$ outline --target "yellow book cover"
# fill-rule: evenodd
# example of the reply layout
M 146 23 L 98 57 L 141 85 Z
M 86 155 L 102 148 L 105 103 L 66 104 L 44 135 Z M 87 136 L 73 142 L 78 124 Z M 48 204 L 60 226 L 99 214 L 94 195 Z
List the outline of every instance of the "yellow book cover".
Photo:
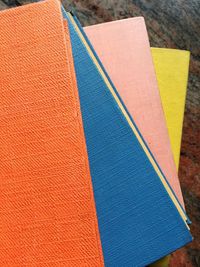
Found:
M 174 157 L 177 169 L 179 165 L 180 152 L 181 142 L 184 111 L 186 95 L 188 75 L 189 64 L 190 52 L 188 51 L 173 49 L 151 48 L 153 60 L 155 68 L 158 83 L 163 107 L 165 116 L 170 139 L 172 150 Z

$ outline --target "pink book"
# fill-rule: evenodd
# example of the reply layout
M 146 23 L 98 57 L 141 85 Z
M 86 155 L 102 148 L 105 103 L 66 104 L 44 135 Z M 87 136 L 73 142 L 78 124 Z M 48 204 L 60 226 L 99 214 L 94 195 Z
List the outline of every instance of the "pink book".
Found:
M 109 75 L 112 81 L 116 87 L 123 101 L 134 120 L 154 156 L 182 205 L 184 206 L 180 185 L 171 148 L 165 119 L 158 88 L 147 32 L 143 17 L 137 17 L 85 27 L 84 29 L 87 35 Z

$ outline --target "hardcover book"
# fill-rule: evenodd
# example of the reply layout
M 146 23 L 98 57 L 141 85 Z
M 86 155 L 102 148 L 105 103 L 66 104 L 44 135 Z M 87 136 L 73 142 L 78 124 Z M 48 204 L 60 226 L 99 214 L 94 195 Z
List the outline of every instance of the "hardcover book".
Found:
M 105 266 L 145 266 L 151 263 L 190 242 L 192 238 L 187 223 L 187 216 L 178 201 L 167 182 L 165 177 L 146 144 L 136 125 L 128 112 L 109 77 L 86 36 L 77 19 L 72 13 L 67 13 L 63 10 L 64 17 L 68 22 L 70 33 L 75 68 L 79 93 L 84 128 L 89 159 L 101 240 Z
M 64 25 L 59 1 L 49 0 L 1 12 L 0 17 L 0 121 L 0 202 L 0 266 L 103 266 L 103 260 L 89 168 L 75 77 L 69 33 Z
M 185 103 L 187 87 L 188 76 L 189 66 L 190 52 L 188 51 L 173 49 L 151 48 L 158 84 L 164 111 L 171 144 L 172 150 L 174 157 L 176 166 L 178 171 L 179 162 L 181 142 L 183 122 Z
M 117 89 L 119 94 L 122 99 L 148 145 L 155 158 L 177 196 L 181 204 L 184 206 L 181 189 L 173 156 L 170 144 L 169 136 L 167 128 L 159 92 L 147 32 L 143 17 L 136 17 L 85 27 L 84 29 L 96 52 Z

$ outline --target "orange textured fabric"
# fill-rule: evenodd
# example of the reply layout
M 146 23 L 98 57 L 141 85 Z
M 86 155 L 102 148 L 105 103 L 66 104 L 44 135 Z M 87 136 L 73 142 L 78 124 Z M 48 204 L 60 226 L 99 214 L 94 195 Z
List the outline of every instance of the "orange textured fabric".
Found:
M 103 266 L 103 260 L 98 228 L 85 142 L 79 104 L 68 30 L 65 35 L 59 1 L 49 0 L 1 12 L 0 17 L 0 117 L 0 220 L 0 266 Z

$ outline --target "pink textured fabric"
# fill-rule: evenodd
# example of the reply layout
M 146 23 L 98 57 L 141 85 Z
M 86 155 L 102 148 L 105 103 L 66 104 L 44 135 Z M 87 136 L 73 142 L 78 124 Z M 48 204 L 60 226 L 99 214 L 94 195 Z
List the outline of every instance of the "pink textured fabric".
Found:
M 162 107 L 154 68 L 150 48 L 148 37 L 144 20 L 141 16 L 136 18 L 127 19 L 90 26 L 84 28 L 86 33 L 118 91 L 127 108 L 137 125 L 167 179 L 177 196 L 181 204 L 184 206 L 179 180 L 177 174 L 172 152 L 164 115 Z

